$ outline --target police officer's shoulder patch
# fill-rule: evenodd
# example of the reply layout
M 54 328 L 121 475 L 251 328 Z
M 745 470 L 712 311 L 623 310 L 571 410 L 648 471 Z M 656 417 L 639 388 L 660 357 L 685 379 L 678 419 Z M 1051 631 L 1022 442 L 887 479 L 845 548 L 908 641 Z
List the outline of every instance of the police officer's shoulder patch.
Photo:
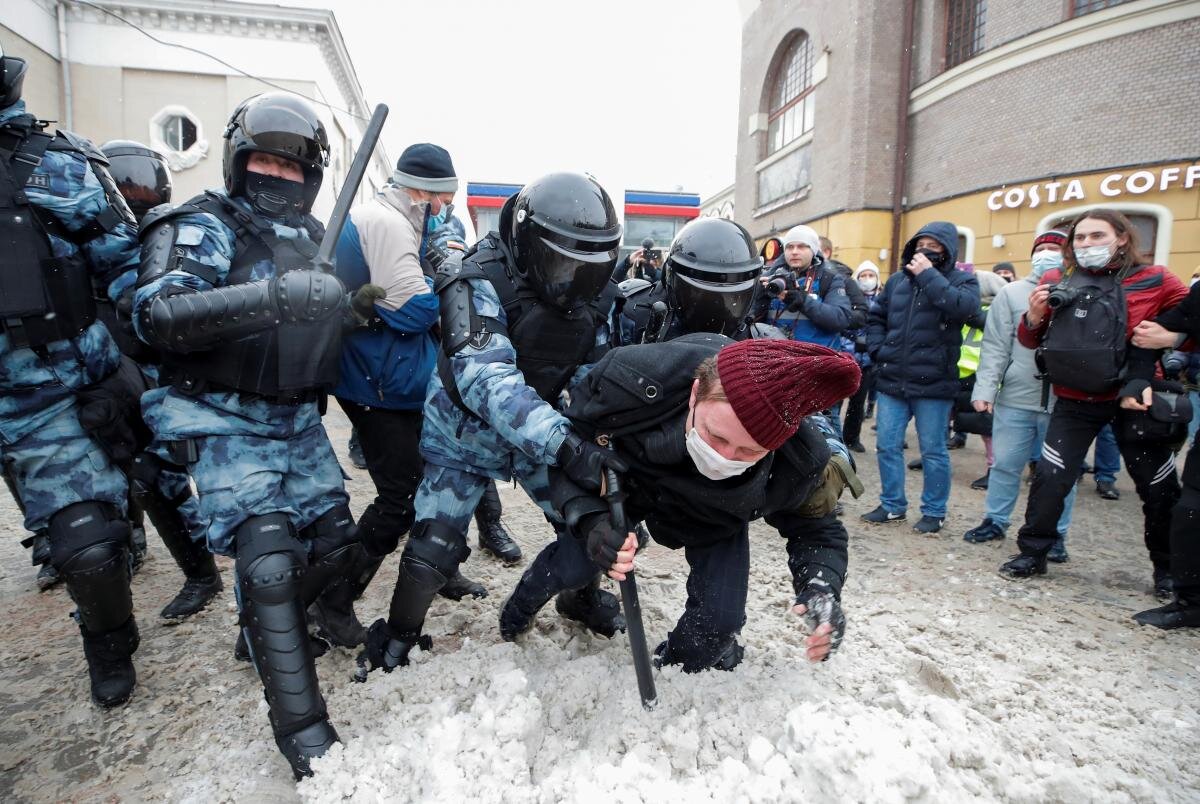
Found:
M 26 187 L 33 187 L 45 189 L 49 189 L 50 184 L 49 180 L 49 176 L 43 173 L 35 172 L 30 176 L 26 182 Z
M 472 334 L 469 340 L 469 344 L 474 348 L 478 350 L 485 348 L 490 341 L 493 333 L 484 329 L 480 331 Z

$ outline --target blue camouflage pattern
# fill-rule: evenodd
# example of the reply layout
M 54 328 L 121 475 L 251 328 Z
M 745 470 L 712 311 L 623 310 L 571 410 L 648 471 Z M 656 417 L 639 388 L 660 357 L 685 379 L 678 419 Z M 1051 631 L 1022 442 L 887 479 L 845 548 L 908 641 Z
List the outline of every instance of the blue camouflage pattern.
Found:
M 490 478 L 461 469 L 426 464 L 422 480 L 415 495 L 414 506 L 416 521 L 433 520 L 452 528 L 465 538 L 469 525 Z M 562 521 L 550 503 L 548 467 L 534 462 L 525 455 L 514 459 L 514 477 L 533 501 L 555 522 Z
M 234 392 L 208 393 L 188 397 L 169 386 L 148 391 L 142 398 L 142 414 L 155 436 L 150 450 L 167 462 L 174 461 L 170 442 L 193 439 L 199 458 L 186 466 L 197 488 L 200 527 L 205 528 L 209 551 L 224 555 L 234 555 L 233 536 L 238 526 L 250 517 L 277 512 L 285 513 L 299 531 L 335 506 L 349 502 L 342 470 L 336 459 L 315 402 L 298 405 L 278 404 L 259 399 L 251 401 Z
M 516 363 L 517 354 L 507 335 L 489 332 L 484 339 L 474 339 L 449 358 L 450 370 L 465 405 L 477 415 L 468 415 L 450 400 L 438 371 L 433 372 L 427 392 L 420 452 L 428 464 L 466 471 L 504 481 L 517 474 L 516 468 L 526 458 L 538 464 L 556 465 L 556 454 L 571 427 L 568 420 L 527 385 Z M 508 322 L 495 289 L 487 279 L 468 279 L 477 315 Z M 602 353 L 611 339 L 607 325 L 598 328 L 595 353 Z M 589 364 L 578 368 L 567 390 L 587 373 Z
M 315 402 L 293 405 L 279 404 L 237 392 L 215 391 L 188 396 L 169 386 L 151 390 L 142 396 L 142 415 L 155 437 L 149 449 L 164 460 L 172 461 L 171 443 L 194 438 L 200 458 L 187 466 L 199 494 L 199 526 L 207 529 L 207 545 L 214 554 L 233 555 L 233 533 L 248 517 L 276 512 L 285 512 L 299 531 L 335 506 L 348 502 L 343 473 L 332 449 Z M 202 291 L 226 284 L 235 251 L 235 233 L 209 213 L 193 213 L 175 219 L 175 247 L 188 257 L 214 269 L 218 280 L 215 285 L 185 271 L 171 271 L 138 288 L 134 295 L 134 321 L 140 335 L 141 310 L 163 291 L 180 288 Z M 276 268 L 270 259 L 263 259 L 250 268 L 250 281 L 274 277 Z M 306 230 L 273 223 L 276 235 L 283 239 L 309 238 Z M 252 207 L 242 198 L 232 198 L 233 203 L 250 213 Z
M 57 415 L 42 421 L 37 429 L 15 442 L 0 444 L 0 464 L 14 483 L 24 510 L 24 527 L 32 533 L 47 528 L 51 516 L 68 506 L 85 500 L 111 504 L 123 517 L 127 511 L 127 478 L 111 462 L 101 447 L 82 430 L 72 399 L 72 404 L 56 407 Z
M 47 346 L 48 358 L 44 360 L 29 348 L 13 348 L 6 334 L 0 334 L 0 444 L 11 446 L 74 407 L 74 392 L 107 376 L 117 368 L 120 356 L 115 341 L 99 320 L 74 339 L 54 342 Z M 48 150 L 26 184 L 25 193 L 31 204 L 57 218 L 68 231 L 77 232 L 111 206 L 93 165 L 81 152 Z M 131 220 L 123 220 L 110 232 L 78 245 L 51 235 L 47 235 L 53 256 L 63 258 L 81 252 L 97 286 L 107 288 L 123 274 L 136 270 L 140 258 L 136 229 Z M 0 111 L 0 125 L 26 113 L 24 103 L 20 101 Z

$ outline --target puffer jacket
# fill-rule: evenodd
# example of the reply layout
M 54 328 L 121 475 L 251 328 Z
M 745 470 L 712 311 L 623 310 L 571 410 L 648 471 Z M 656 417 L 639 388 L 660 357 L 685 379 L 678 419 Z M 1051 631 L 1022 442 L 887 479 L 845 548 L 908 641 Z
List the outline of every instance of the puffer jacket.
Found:
M 905 244 L 899 265 L 907 265 L 915 253 L 917 239 L 931 236 L 943 246 L 946 254 L 941 267 L 927 270 L 916 276 L 905 270 L 898 271 L 889 278 L 870 312 L 867 331 L 869 352 L 878 369 L 876 382 L 879 391 L 898 398 L 954 398 L 959 388 L 957 365 L 962 344 L 962 326 L 980 311 L 980 292 L 975 275 L 954 269 L 957 250 L 957 229 L 951 223 L 935 222 L 924 227 Z
M 368 282 L 384 288 L 387 297 L 375 304 L 375 317 L 369 326 L 357 328 L 343 339 L 340 381 L 333 394 L 361 405 L 398 410 L 422 410 L 426 389 L 436 360 L 436 345 L 430 330 L 439 319 L 438 297 L 433 293 L 431 281 L 422 272 L 421 261 L 428 204 L 414 202 L 400 187 L 390 185 L 369 201 L 351 211 L 336 248 L 336 273 L 351 293 Z

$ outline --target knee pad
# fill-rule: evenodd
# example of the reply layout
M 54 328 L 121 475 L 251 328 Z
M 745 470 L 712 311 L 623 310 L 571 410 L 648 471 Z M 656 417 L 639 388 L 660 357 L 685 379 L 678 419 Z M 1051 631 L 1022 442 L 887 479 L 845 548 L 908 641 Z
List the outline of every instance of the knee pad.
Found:
M 86 501 L 67 506 L 50 518 L 48 533 L 51 565 L 65 578 L 68 590 L 79 609 L 80 618 L 85 626 L 94 633 L 108 632 L 123 625 L 132 613 L 129 556 L 131 530 L 128 522 L 117 518 L 113 507 L 94 501 Z
M 358 531 L 348 506 L 342 504 L 331 509 L 301 531 L 301 535 L 308 543 L 313 564 L 318 563 L 344 565 L 359 544 Z
M 286 514 L 274 513 L 252 517 L 239 526 L 235 536 L 237 549 L 235 569 L 243 593 L 248 600 L 264 605 L 280 604 L 299 597 L 300 583 L 307 565 L 305 549 L 296 536 L 294 528 Z
M 464 535 L 456 529 L 432 520 L 424 520 L 416 523 L 402 555 L 402 567 L 417 585 L 435 590 L 439 589 L 471 552 Z

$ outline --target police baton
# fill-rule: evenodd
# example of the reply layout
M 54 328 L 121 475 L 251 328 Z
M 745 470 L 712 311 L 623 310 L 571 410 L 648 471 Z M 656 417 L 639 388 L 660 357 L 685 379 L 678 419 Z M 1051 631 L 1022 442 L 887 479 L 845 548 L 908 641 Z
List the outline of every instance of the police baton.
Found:
M 332 272 L 332 259 L 341 232 L 378 141 L 389 110 L 385 104 L 378 104 L 371 117 L 342 187 L 337 197 L 333 211 L 325 228 L 325 232 L 313 266 L 318 270 L 327 273 Z
M 631 570 L 619 584 L 630 644 L 641 701 L 644 708 L 651 711 L 656 705 L 657 697 L 650 657 L 646 641 L 635 577 Z M 604 472 L 605 486 L 603 493 L 609 507 L 614 526 L 622 533 L 629 534 L 629 529 L 624 510 L 624 494 L 620 487 L 620 480 L 614 469 L 606 468 Z

